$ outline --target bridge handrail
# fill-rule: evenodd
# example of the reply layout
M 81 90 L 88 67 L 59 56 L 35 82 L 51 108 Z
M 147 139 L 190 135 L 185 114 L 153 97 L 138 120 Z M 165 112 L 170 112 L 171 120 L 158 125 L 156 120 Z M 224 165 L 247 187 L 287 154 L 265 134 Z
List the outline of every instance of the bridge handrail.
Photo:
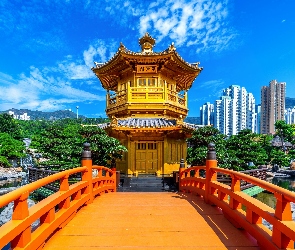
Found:
M 116 174 L 115 169 L 110 169 L 103 166 L 92 165 L 92 161 L 89 157 L 89 149 L 84 156 L 82 152 L 82 167 L 79 167 L 53 174 L 32 183 L 28 184 L 2 196 L 0 200 L 0 207 L 5 206 L 11 202 L 15 202 L 13 210 L 12 219 L 0 227 L 0 250 L 10 242 L 12 249 L 37 249 L 42 248 L 48 238 L 56 229 L 63 228 L 72 218 L 81 207 L 92 202 L 96 195 L 100 195 L 105 192 L 116 192 Z M 29 197 L 30 193 L 48 184 L 60 179 L 60 186 L 58 191 L 29 208 L 27 200 Z M 77 173 L 82 173 L 82 180 L 70 185 L 68 181 L 70 175 Z M 36 228 L 32 228 L 32 223 L 39 219 L 41 224 Z M 93 169 L 97 170 L 98 175 L 93 177 Z
M 207 160 L 206 166 L 196 166 L 185 169 L 179 168 L 179 190 L 196 194 L 204 197 L 205 202 L 218 206 L 222 211 L 227 219 L 233 223 L 236 227 L 246 229 L 257 241 L 260 246 L 264 249 L 283 249 L 290 248 L 294 249 L 295 233 L 295 223 L 292 219 L 292 215 L 290 202 L 295 202 L 295 193 L 267 182 L 246 174 L 227 169 L 217 168 L 217 160 Z M 270 207 L 241 191 L 241 180 L 251 183 L 273 193 L 277 201 L 275 210 Z M 231 185 L 226 185 L 217 180 L 217 172 L 231 176 Z M 272 231 L 262 224 L 262 218 L 274 226 Z M 199 170 L 205 170 L 205 177 L 199 177 Z M 246 206 L 246 211 L 242 210 L 242 205 Z
M 258 186 L 272 193 L 279 193 L 283 195 L 285 199 L 286 199 L 291 202 L 295 202 L 295 193 L 283 188 L 273 184 L 259 179 L 240 172 L 233 171 L 233 170 L 217 168 L 210 168 L 211 171 L 218 172 L 222 173 L 227 174 L 233 177 L 239 177 L 239 179 L 242 179 L 255 185 L 256 186 Z
M 68 176 L 76 173 L 83 172 L 87 171 L 87 167 L 78 167 L 72 169 L 63 171 L 46 177 L 34 182 L 30 183 L 2 196 L 1 195 L 0 203 L 0 207 L 3 207 L 9 204 L 9 203 L 18 199 L 26 192 L 30 193 L 54 181 L 60 180 L 66 176 Z
M 294 192 L 288 190 L 273 184 L 259 179 L 255 177 L 248 175 L 242 172 L 239 172 L 228 169 L 218 168 L 210 168 L 210 171 L 213 171 L 217 173 L 221 173 L 236 177 L 240 177 L 239 179 L 249 182 L 254 185 L 262 188 L 272 193 L 277 193 L 278 190 L 281 194 L 283 194 L 286 199 L 291 202 L 294 202 L 295 194 Z M 193 166 L 182 171 L 180 175 L 180 178 L 187 173 L 190 173 L 193 169 L 197 173 L 201 170 L 206 170 L 206 166 Z M 198 177 L 203 178 L 199 176 L 194 176 L 194 177 Z

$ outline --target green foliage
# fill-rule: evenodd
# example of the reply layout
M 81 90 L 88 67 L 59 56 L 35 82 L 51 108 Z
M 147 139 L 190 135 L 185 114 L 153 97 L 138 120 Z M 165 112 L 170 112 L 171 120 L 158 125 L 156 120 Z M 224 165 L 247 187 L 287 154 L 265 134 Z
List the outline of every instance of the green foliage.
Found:
M 280 166 L 289 166 L 290 160 L 290 156 L 284 152 L 279 148 L 273 147 L 270 154 L 271 158 L 271 162 L 269 162 L 273 165 L 276 164 Z
M 78 124 L 74 125 L 70 124 L 66 126 L 61 125 L 56 123 L 54 123 L 45 129 L 39 134 L 33 136 L 31 145 L 30 147 L 36 150 L 43 155 L 41 156 L 47 160 L 43 161 L 45 159 L 39 159 L 39 165 L 45 165 L 50 166 L 53 170 L 58 169 L 67 169 L 79 166 L 79 161 L 81 154 L 81 147 L 83 139 L 81 135 L 80 136 L 78 132 L 79 128 Z
M 288 124 L 284 121 L 282 120 L 278 120 L 280 121 L 276 121 L 275 125 L 276 135 L 280 136 L 284 141 L 292 142 L 293 140 L 294 134 L 294 130 L 292 126 Z
M 23 139 L 20 126 L 19 125 L 17 121 L 10 115 L 6 113 L 2 113 L 4 114 L 0 114 L 0 133 L 6 133 L 10 135 L 13 138 L 17 140 Z
M 288 155 L 290 159 L 291 160 L 295 160 L 295 149 L 291 149 L 290 151 L 289 149 Z
M 193 132 L 192 138 L 188 139 L 188 142 L 190 146 L 188 149 L 188 156 L 187 161 L 194 165 L 205 165 L 207 147 L 210 142 L 215 143 L 216 153 L 217 158 L 219 167 L 232 169 L 237 170 L 246 170 L 250 168 L 248 163 L 253 162 L 255 166 L 254 167 L 265 163 L 268 158 L 266 151 L 261 145 L 261 139 L 259 135 L 253 133 L 247 129 L 242 131 L 237 135 L 230 136 L 229 138 L 222 134 L 215 128 L 207 126 L 199 129 Z M 265 138 L 265 144 L 270 143 Z
M 252 131 L 248 129 L 244 130 L 240 131 L 237 135 L 229 137 L 229 138 L 226 142 L 226 148 L 232 151 L 233 155 L 239 160 L 235 163 L 239 170 L 240 169 L 247 170 L 252 168 L 247 163 L 254 162 L 254 167 L 260 165 L 264 165 L 268 157 L 268 156 L 265 150 L 261 145 L 259 135 L 252 133 Z
M 66 119 L 61 121 L 55 122 L 51 125 L 32 138 L 31 148 L 35 149 L 47 160 L 39 162 L 40 165 L 48 166 L 52 169 L 56 170 L 73 168 L 80 165 L 81 152 L 83 143 L 87 141 L 87 142 L 91 143 L 92 158 L 94 164 L 106 166 L 111 166 L 112 160 L 120 159 L 123 152 L 127 150 L 124 146 L 120 145 L 120 142 L 114 138 L 108 136 L 105 131 L 102 130 L 96 126 L 82 126 L 76 121 L 72 119 Z
M 265 162 L 266 163 L 270 163 L 271 161 L 271 153 L 273 146 L 272 148 L 271 142 L 273 138 L 273 136 L 272 135 L 262 134 L 260 135 L 259 136 L 259 142 L 261 146 L 265 151 L 267 156 L 267 158 Z
M 23 139 L 24 138 L 32 138 L 34 135 L 39 134 L 45 129 L 53 123 L 53 122 L 45 120 L 19 120 L 17 121 L 20 127 Z
M 105 131 L 97 127 L 93 127 L 85 126 L 86 127 L 81 127 L 79 132 L 87 142 L 91 143 L 92 159 L 94 164 L 99 165 L 111 167 L 116 159 L 121 159 L 124 151 L 125 153 L 127 150 L 117 139 L 108 136 Z
M 3 167 L 10 167 L 11 165 L 7 158 L 3 156 L 0 155 L 0 166 Z
M 100 117 L 98 118 L 86 118 L 82 120 L 82 123 L 86 125 L 92 125 L 105 123 L 110 122 L 110 119 L 108 118 L 104 118 Z
M 25 121 L 21 120 L 17 120 L 17 124 L 18 123 L 21 130 L 22 136 L 24 138 L 31 138 L 35 135 L 39 134 L 44 130 L 50 126 L 54 125 L 52 124 L 58 125 L 62 127 L 64 127 L 70 124 L 75 125 L 73 124 L 79 125 L 83 124 L 90 125 L 94 125 L 109 122 L 109 118 L 103 118 L 99 117 L 101 118 L 87 118 L 81 119 L 83 118 L 75 119 L 69 118 L 61 119 L 53 121 L 45 120 L 27 120 Z
M 207 149 L 208 143 L 213 142 L 217 151 L 217 157 L 222 156 L 220 157 L 224 156 L 222 160 L 224 160 L 219 162 L 225 166 L 226 166 L 227 162 L 226 154 L 225 152 L 224 141 L 226 137 L 226 136 L 220 133 L 218 129 L 215 128 L 210 126 L 205 126 L 207 127 L 202 127 L 194 131 L 192 137 L 188 139 L 188 144 L 191 146 L 188 148 L 188 152 L 187 161 L 189 162 L 193 165 L 205 165 Z
M 8 167 L 11 166 L 11 165 L 8 160 L 11 159 L 19 158 L 25 156 L 24 151 L 25 151 L 25 147 L 23 142 L 15 139 L 7 133 L 0 133 L 0 166 Z

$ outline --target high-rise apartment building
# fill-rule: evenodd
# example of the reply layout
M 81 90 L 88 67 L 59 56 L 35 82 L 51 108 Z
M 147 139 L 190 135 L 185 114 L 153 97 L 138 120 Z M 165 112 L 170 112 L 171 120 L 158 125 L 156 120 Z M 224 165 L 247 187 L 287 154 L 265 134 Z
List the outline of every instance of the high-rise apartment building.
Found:
M 254 128 L 255 133 L 259 134 L 261 133 L 260 130 L 260 122 L 261 118 L 260 120 L 261 112 L 261 105 L 259 104 L 257 105 L 255 105 L 255 130 Z
M 254 97 L 252 93 L 247 93 L 246 89 L 237 85 L 231 85 L 230 87 L 223 90 L 223 95 L 220 99 L 215 101 L 214 112 L 214 126 L 219 129 L 221 133 L 228 135 L 235 135 L 240 131 L 244 129 L 249 129 L 254 132 L 255 130 L 255 101 Z
M 261 115 L 260 130 L 262 134 L 272 134 L 275 132 L 275 128 L 274 123 L 279 120 L 284 120 L 285 100 L 285 96 L 286 82 L 278 82 L 275 80 L 271 80 L 268 86 L 263 86 L 261 89 Z
M 210 104 L 210 102 L 208 102 L 204 104 L 200 107 L 200 115 L 201 125 L 213 125 L 214 123 L 214 104 Z
M 291 108 L 293 109 L 290 108 L 286 109 L 285 112 L 285 120 L 287 124 L 295 124 L 295 107 Z

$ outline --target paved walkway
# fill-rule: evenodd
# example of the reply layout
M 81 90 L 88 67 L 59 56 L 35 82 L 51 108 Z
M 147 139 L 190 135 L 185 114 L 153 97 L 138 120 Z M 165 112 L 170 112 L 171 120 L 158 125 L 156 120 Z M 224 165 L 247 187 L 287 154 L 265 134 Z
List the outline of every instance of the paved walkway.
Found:
M 215 207 L 205 204 L 202 198 L 188 194 L 179 194 L 170 192 L 148 193 L 116 192 L 118 193 L 109 193 L 95 199 L 93 203 L 82 208 L 72 220 L 68 223 L 66 227 L 57 232 L 45 245 L 44 249 L 120 249 L 164 249 L 175 250 L 194 249 L 213 250 L 225 249 L 234 250 L 259 249 L 256 244 L 255 240 L 244 231 L 236 229 L 224 217 L 220 211 Z

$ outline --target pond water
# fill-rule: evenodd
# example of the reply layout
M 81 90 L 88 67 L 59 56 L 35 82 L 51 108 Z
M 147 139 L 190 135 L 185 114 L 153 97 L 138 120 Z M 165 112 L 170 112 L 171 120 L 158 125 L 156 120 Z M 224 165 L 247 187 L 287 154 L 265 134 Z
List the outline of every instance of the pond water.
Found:
M 272 179 L 272 183 L 276 185 L 294 192 L 295 190 L 295 177 L 291 177 L 293 178 L 274 178 Z M 274 195 L 266 192 L 263 192 L 254 197 L 269 206 L 273 208 L 275 208 L 276 202 Z

